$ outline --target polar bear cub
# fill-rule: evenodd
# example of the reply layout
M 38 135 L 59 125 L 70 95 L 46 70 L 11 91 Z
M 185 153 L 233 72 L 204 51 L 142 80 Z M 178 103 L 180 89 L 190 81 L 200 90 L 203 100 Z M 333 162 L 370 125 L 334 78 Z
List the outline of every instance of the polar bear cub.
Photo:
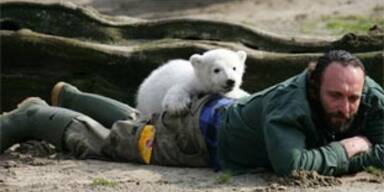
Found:
M 238 98 L 249 95 L 249 94 L 241 89 L 242 79 L 245 69 L 245 61 L 247 56 L 244 51 L 239 51 L 235 52 L 227 49 L 214 49 L 201 54 L 195 54 L 190 57 L 189 61 L 180 59 L 170 61 L 154 70 L 143 82 L 139 87 L 136 100 L 137 104 L 137 109 L 145 115 L 149 115 L 166 111 L 174 115 L 179 115 L 188 111 L 192 98 L 200 94 L 219 93 L 231 98 Z

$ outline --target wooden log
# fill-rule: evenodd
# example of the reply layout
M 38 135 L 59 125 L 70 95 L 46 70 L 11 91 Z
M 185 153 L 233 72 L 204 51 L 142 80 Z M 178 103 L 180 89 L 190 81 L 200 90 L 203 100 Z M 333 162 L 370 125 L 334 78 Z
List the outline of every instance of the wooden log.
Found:
M 155 39 L 165 39 L 170 38 L 175 39 L 198 40 L 213 40 L 240 43 L 252 49 L 278 52 L 297 53 L 320 52 L 330 49 L 344 49 L 353 52 L 361 52 L 378 51 L 383 50 L 384 38 L 384 34 L 370 35 L 358 35 L 349 33 L 338 39 L 328 39 L 293 37 L 289 37 L 259 30 L 247 25 L 218 21 L 194 19 L 185 19 L 141 20 L 125 17 L 112 17 L 100 14 L 95 10 L 88 8 L 83 8 L 70 3 L 60 4 L 49 4 L 26 2 L 7 2 L 5 3 L 0 3 L 2 18 L 0 19 L 1 29 L 12 30 L 17 30 L 23 28 L 27 28 L 34 31 L 59 36 L 75 38 L 111 44 L 129 45 L 134 40 L 147 41 L 151 41 Z
M 80 87 L 80 89 L 105 95 L 133 105 L 133 98 L 138 86 L 151 70 L 169 59 L 182 58 L 186 59 L 194 53 L 201 53 L 210 49 L 224 47 L 235 50 L 245 50 L 248 54 L 244 88 L 251 92 L 257 91 L 287 78 L 302 71 L 310 61 L 315 60 L 322 53 L 299 53 L 295 54 L 260 51 L 244 47 L 243 45 L 225 42 L 210 41 L 178 40 L 169 39 L 142 43 L 129 46 L 109 45 L 69 38 L 36 33 L 29 30 L 10 31 L 0 30 L 1 46 L 1 56 L 2 70 L 1 74 L 2 90 L 1 95 L 2 111 L 7 111 L 14 108 L 19 101 L 28 96 L 38 96 L 48 100 L 51 87 L 58 81 L 67 81 Z M 364 63 L 370 76 L 384 86 L 383 63 L 384 54 L 382 50 L 373 52 L 361 53 L 356 54 Z

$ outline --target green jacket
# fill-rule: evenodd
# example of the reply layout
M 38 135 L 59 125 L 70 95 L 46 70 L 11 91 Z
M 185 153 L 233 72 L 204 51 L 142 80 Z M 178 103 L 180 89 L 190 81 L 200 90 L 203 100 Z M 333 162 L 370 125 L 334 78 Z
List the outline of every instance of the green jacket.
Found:
M 308 72 L 304 72 L 272 87 L 242 99 L 230 106 L 222 113 L 221 125 L 218 134 L 218 151 L 219 161 L 223 169 L 227 169 L 237 172 L 242 172 L 261 167 L 271 168 L 279 175 L 288 175 L 294 170 L 313 170 L 325 175 L 338 175 L 343 173 L 360 171 L 369 166 L 373 166 L 384 169 L 384 90 L 376 83 L 367 76 L 359 111 L 350 129 L 345 133 L 338 135 L 329 131 L 321 125 L 321 118 L 312 112 L 307 97 L 306 81 Z M 343 147 L 338 141 L 342 139 L 354 136 L 355 135 L 362 135 L 368 138 L 372 145 L 372 151 L 355 156 L 349 160 Z

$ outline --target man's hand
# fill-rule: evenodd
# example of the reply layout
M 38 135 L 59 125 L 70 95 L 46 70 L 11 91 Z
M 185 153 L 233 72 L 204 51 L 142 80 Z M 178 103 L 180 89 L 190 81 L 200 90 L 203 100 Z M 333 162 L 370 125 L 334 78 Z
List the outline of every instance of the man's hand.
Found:
M 353 137 L 341 140 L 340 142 L 343 146 L 348 156 L 348 158 L 350 158 L 360 153 L 369 151 L 371 144 L 367 138 L 362 136 L 356 136 L 354 137 Z

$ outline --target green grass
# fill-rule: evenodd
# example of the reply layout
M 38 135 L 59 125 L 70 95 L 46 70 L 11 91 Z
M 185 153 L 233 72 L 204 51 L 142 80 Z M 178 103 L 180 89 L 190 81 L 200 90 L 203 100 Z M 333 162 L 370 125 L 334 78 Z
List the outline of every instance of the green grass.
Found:
M 231 182 L 233 175 L 231 172 L 225 171 L 223 172 L 218 176 L 216 178 L 216 182 L 219 184 L 227 184 Z
M 323 16 L 319 21 L 315 21 L 312 23 L 304 23 L 302 26 L 301 31 L 305 33 L 311 33 L 316 30 L 325 30 L 329 31 L 332 35 L 340 35 L 349 32 L 357 33 L 362 34 L 367 33 L 372 26 L 377 25 L 384 30 L 384 17 L 376 16 L 367 16 L 349 15 L 346 16 Z
M 384 179 L 384 170 L 382 170 L 372 166 L 370 166 L 364 170 L 369 173 L 378 177 L 383 177 Z
M 384 18 L 380 17 L 367 17 L 352 15 L 348 16 L 337 16 L 339 17 L 331 16 L 326 16 L 322 18 L 325 22 L 326 24 L 326 28 L 333 31 L 337 33 L 351 32 L 355 32 L 359 33 L 368 32 L 369 28 L 373 26 L 373 25 L 377 25 L 381 27 L 384 27 Z
M 115 187 L 117 186 L 117 182 L 110 180 L 102 178 L 94 178 L 91 184 L 91 186 L 95 187 L 98 186 L 111 187 Z

